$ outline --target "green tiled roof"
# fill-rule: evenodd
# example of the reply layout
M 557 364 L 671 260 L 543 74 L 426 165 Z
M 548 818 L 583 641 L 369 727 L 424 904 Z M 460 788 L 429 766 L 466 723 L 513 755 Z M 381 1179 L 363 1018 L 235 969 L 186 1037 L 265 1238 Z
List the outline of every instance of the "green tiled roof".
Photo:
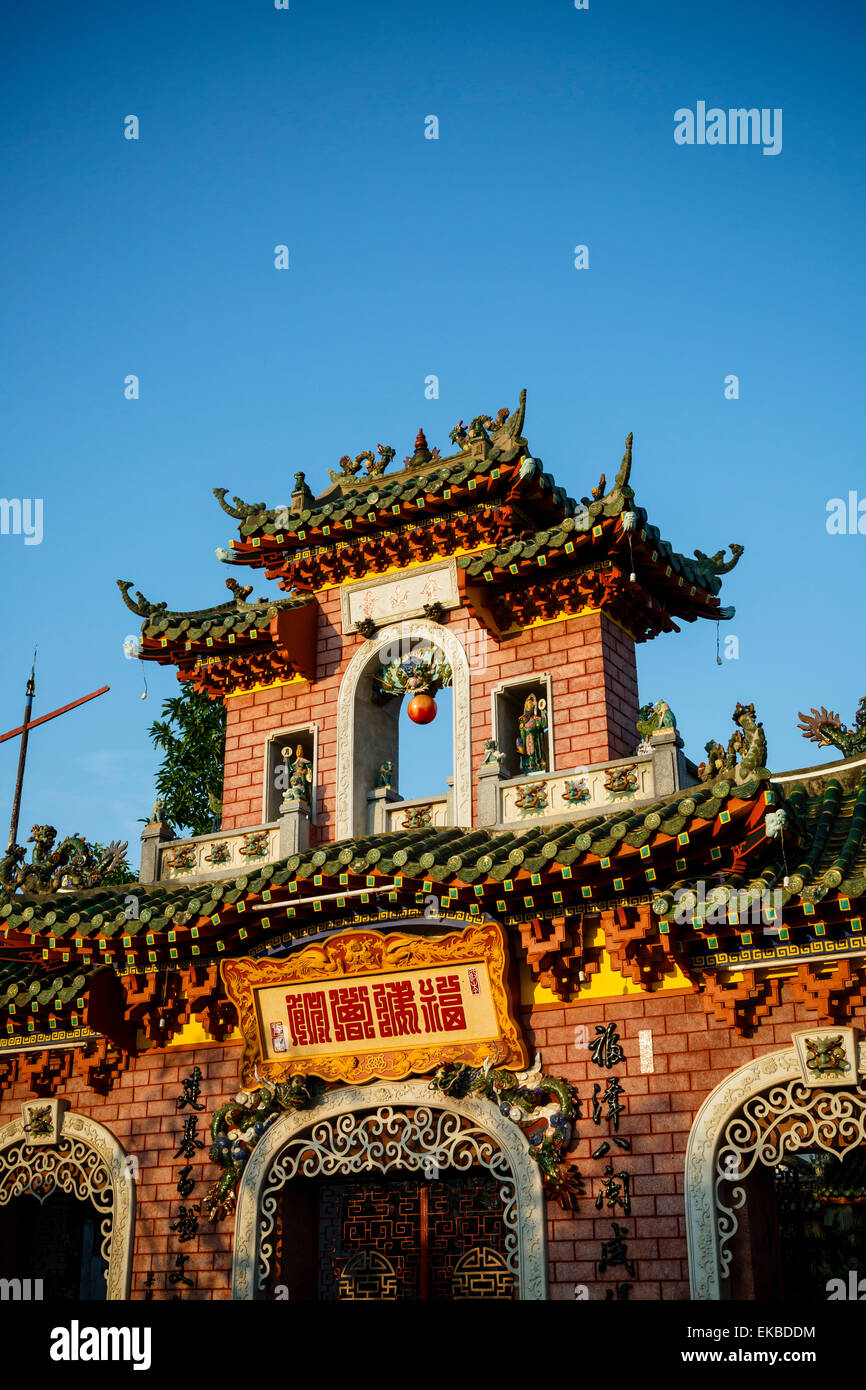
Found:
M 166 638 L 171 642 L 184 641 L 191 642 L 209 637 L 215 640 L 247 634 L 250 630 L 265 628 L 276 613 L 289 609 L 302 607 L 313 601 L 313 595 L 305 593 L 272 600 L 261 599 L 254 603 L 245 603 L 234 600 L 206 609 L 187 612 L 169 611 L 165 604 L 151 604 L 139 592 L 136 603 L 129 596 L 130 584 L 126 581 L 117 581 L 127 607 L 143 619 L 142 634 L 145 638 L 155 639 Z
M 487 478 L 503 465 L 491 456 L 481 460 L 461 455 L 444 461 L 436 470 L 422 474 L 408 473 L 372 480 L 370 488 L 354 489 L 325 500 L 316 499 L 315 505 L 287 516 L 282 508 L 263 508 L 252 512 L 240 521 L 239 532 L 243 540 L 258 536 L 294 536 L 297 532 L 315 530 L 323 526 L 355 518 L 361 519 L 374 509 L 380 515 L 397 503 L 411 503 L 429 496 L 435 498 L 450 489 L 460 487 L 473 479 Z M 576 505 L 550 474 L 543 471 L 539 460 L 527 460 L 523 476 L 526 480 L 533 479 L 540 492 L 545 494 L 567 514 L 573 514 Z M 225 489 L 215 489 L 215 494 L 224 510 L 235 517 L 238 509 L 228 507 L 224 502 Z
M 26 1017 L 74 1007 L 95 970 L 108 966 L 137 972 L 227 955 L 243 954 L 279 927 L 314 927 L 321 918 L 299 900 L 397 882 L 396 899 L 402 907 L 423 902 L 428 893 L 447 894 L 456 908 L 500 917 L 541 910 L 553 902 L 580 903 L 587 911 L 618 899 L 653 898 L 656 915 L 662 917 L 674 886 L 687 886 L 726 867 L 726 884 L 738 891 L 782 889 L 789 920 L 801 920 L 822 901 L 835 917 L 866 893 L 866 777 L 853 784 L 832 776 L 818 795 L 794 784 L 787 795 L 761 777 L 738 786 L 727 780 L 693 787 L 639 809 L 500 832 L 454 828 L 400 831 L 323 845 L 249 872 L 217 880 L 106 887 L 39 898 L 8 894 L 0 898 L 0 922 L 7 944 L 0 941 L 0 1008 L 16 1033 Z M 788 818 L 785 839 L 764 837 L 764 806 L 768 811 L 783 807 Z M 747 872 L 737 877 L 729 868 L 734 848 L 743 846 L 752 845 Z M 139 919 L 129 921 L 126 911 L 131 890 L 140 898 Z M 250 910 L 267 902 L 272 894 L 273 914 Z M 713 862 L 711 847 L 722 847 L 723 859 Z M 342 910 L 332 901 L 326 905 L 331 916 Z M 346 902 L 347 923 L 357 898 Z M 296 901 L 294 916 L 282 915 Z M 157 963 L 143 959 L 149 948 Z
M 501 548 L 489 548 L 479 553 L 457 556 L 457 563 L 472 579 L 496 571 L 504 572 L 501 577 L 507 579 L 510 565 L 527 560 L 536 560 L 541 556 L 547 562 L 559 560 L 572 564 L 585 553 L 589 564 L 593 547 L 592 527 L 603 523 L 609 515 L 602 500 L 591 503 L 587 510 L 589 519 L 568 515 L 559 524 L 537 532 L 529 538 L 518 539 Z M 700 587 L 712 596 L 718 595 L 722 583 L 720 575 L 709 566 L 705 556 L 703 561 L 687 557 L 674 550 L 670 543 L 661 538 L 658 528 L 648 524 L 646 509 L 635 507 L 636 525 L 632 533 L 634 541 L 642 543 L 648 551 L 655 551 L 660 561 L 689 584 Z M 566 552 L 565 547 L 570 543 L 573 550 Z

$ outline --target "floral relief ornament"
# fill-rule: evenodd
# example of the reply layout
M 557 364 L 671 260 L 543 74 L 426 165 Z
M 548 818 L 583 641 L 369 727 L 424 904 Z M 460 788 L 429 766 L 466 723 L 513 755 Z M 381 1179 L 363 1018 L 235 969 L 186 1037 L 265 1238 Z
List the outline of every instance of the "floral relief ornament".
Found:
M 798 1030 L 791 1034 L 805 1086 L 850 1086 L 858 1084 L 858 1029 L 851 1027 L 838 1028 L 833 1026 Z

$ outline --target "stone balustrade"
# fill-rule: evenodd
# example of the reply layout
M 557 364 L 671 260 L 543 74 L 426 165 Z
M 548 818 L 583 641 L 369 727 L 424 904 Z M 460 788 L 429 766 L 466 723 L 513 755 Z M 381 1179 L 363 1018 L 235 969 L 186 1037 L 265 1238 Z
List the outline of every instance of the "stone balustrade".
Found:
M 502 763 L 495 762 L 479 767 L 476 827 L 515 829 L 518 825 L 592 816 L 661 799 L 694 782 L 693 769 L 685 763 L 680 736 L 674 728 L 655 732 L 634 756 L 567 770 L 513 777 Z M 227 877 L 304 852 L 310 846 L 310 809 L 305 801 L 283 801 L 277 822 L 174 840 L 167 826 L 151 822 L 143 832 L 140 882 L 147 883 Z M 404 801 L 392 788 L 377 788 L 367 793 L 367 830 L 375 834 L 454 825 L 453 791 Z
M 443 828 L 453 823 L 449 807 L 449 798 L 446 793 L 436 796 L 391 802 L 387 808 L 387 830 L 392 833 L 403 830 L 432 827 Z
M 494 762 L 480 767 L 478 775 L 479 786 L 477 824 L 486 827 L 508 827 L 545 820 L 555 821 L 592 816 L 661 798 L 682 788 L 688 781 L 681 740 L 675 729 L 666 729 L 652 735 L 634 756 L 571 769 L 513 777 L 505 766 Z

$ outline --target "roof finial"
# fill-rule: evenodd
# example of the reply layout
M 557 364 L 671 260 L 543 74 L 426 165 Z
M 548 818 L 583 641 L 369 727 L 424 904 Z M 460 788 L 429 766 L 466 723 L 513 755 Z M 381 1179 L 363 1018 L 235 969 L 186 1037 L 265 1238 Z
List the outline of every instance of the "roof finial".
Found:
M 625 442 L 625 451 L 615 481 L 613 490 L 620 489 L 629 483 L 632 457 L 633 433 L 629 432 Z
M 417 433 L 414 448 L 414 454 L 404 458 L 404 466 L 409 468 L 422 466 L 434 459 L 439 457 L 438 450 L 431 452 L 422 426 Z

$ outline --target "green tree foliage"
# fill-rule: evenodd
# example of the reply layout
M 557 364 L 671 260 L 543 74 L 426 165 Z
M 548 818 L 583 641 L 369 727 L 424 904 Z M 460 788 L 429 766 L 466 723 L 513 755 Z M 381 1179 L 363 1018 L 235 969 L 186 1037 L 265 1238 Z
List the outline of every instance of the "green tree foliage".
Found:
M 161 710 L 162 718 L 152 724 L 149 735 L 155 746 L 164 756 L 156 778 L 156 790 L 163 807 L 163 819 L 179 834 L 204 834 L 220 826 L 226 712 L 222 704 L 194 690 L 190 684 L 184 683 L 180 695 L 166 699 Z

